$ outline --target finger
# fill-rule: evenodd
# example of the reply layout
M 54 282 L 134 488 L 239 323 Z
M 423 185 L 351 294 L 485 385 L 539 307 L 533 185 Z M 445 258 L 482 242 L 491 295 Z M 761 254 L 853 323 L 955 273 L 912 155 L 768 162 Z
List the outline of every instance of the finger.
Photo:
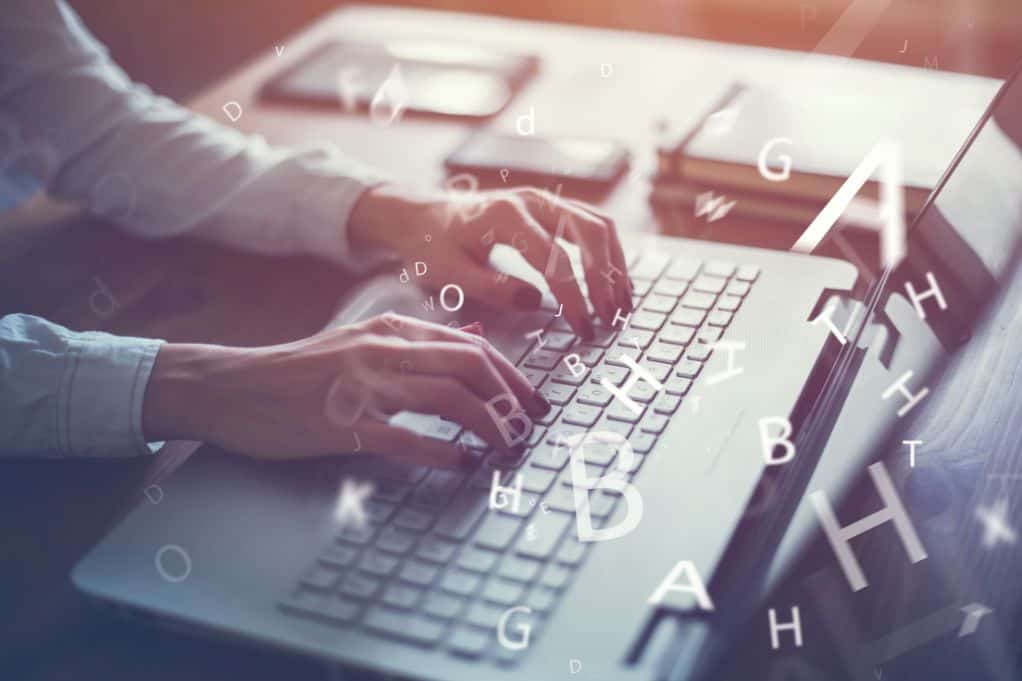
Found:
M 552 408 L 545 398 L 535 389 L 524 375 L 502 354 L 479 334 L 474 334 L 413 318 L 402 317 L 396 333 L 407 340 L 416 341 L 438 341 L 450 343 L 460 343 L 481 349 L 503 381 L 504 385 L 527 410 L 533 417 L 542 417 Z M 375 318 L 372 323 L 378 327 L 393 327 L 393 318 Z M 471 277 L 465 280 L 471 290 L 486 290 L 473 286 Z M 405 359 L 413 363 L 409 366 L 418 367 L 414 360 Z M 482 272 L 488 272 L 480 268 L 474 268 Z M 421 366 L 433 366 L 427 362 Z
M 616 227 L 612 219 L 594 209 L 591 205 L 572 199 L 568 199 L 569 203 L 576 208 L 584 211 L 603 222 L 607 230 L 611 263 L 618 270 L 614 274 L 616 280 L 624 280 L 624 290 L 617 289 L 617 305 L 626 313 L 633 311 L 633 295 L 634 289 L 631 281 L 627 274 L 627 263 Z
M 405 428 L 395 427 L 370 418 L 363 418 L 352 425 L 352 434 L 357 435 L 356 446 L 362 451 L 383 455 L 394 460 L 412 465 L 422 465 L 447 468 L 464 468 L 471 467 L 475 461 L 472 456 L 460 450 L 452 444 L 421 435 Z
M 495 449 L 519 457 L 524 451 L 523 437 L 527 437 L 532 427 L 532 422 L 522 417 L 513 421 L 520 426 L 510 430 L 501 428 L 484 401 L 470 389 L 454 377 L 420 374 L 408 374 L 401 376 L 392 376 L 381 390 L 381 398 L 387 407 L 397 411 L 403 410 L 438 415 L 460 424 L 475 433 Z M 523 414 L 514 401 L 508 413 Z M 498 411 L 498 418 L 505 416 Z
M 507 219 L 501 221 L 498 236 L 503 242 L 515 245 L 526 261 L 543 275 L 556 299 L 563 304 L 565 318 L 576 333 L 586 338 L 592 338 L 593 330 L 584 299 L 575 277 L 568 255 L 541 226 L 520 201 L 512 199 L 502 203 L 508 213 Z
M 627 292 L 627 286 L 624 282 L 624 271 L 612 264 L 607 222 L 569 201 L 542 190 L 529 188 L 520 191 L 525 197 L 527 207 L 546 231 L 558 238 L 564 238 L 580 246 L 589 295 L 594 307 L 608 326 L 612 324 L 615 313 Z

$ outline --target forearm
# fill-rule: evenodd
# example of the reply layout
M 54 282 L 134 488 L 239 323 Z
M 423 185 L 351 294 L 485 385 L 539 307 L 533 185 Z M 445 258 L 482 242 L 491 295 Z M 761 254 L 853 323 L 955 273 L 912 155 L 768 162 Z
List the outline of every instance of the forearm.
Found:
M 217 401 L 215 379 L 230 364 L 237 353 L 245 351 L 220 346 L 200 344 L 165 344 L 158 353 L 146 388 L 142 411 L 142 429 L 149 441 L 176 440 L 205 440 L 210 432 Z

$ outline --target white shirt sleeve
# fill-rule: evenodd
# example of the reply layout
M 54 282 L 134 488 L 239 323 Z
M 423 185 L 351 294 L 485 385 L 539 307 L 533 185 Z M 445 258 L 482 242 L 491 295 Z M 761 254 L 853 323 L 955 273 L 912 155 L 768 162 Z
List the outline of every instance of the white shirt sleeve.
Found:
M 162 340 L 120 337 L 98 332 L 78 333 L 31 315 L 8 315 L 0 319 L 0 430 L 0 456 L 109 457 L 145 455 L 151 452 L 142 432 L 142 407 L 148 379 Z
M 188 232 L 263 254 L 310 253 L 325 257 L 352 271 L 364 271 L 387 257 L 380 253 L 350 253 L 346 229 L 351 208 L 364 190 L 386 179 L 381 174 L 347 157 L 330 145 L 288 150 L 271 148 L 265 141 L 193 113 L 131 81 L 62 0 L 12 0 L 0 14 L 0 169 L 14 162 L 29 169 L 54 197 L 78 202 L 94 214 L 110 220 L 143 237 L 164 238 Z

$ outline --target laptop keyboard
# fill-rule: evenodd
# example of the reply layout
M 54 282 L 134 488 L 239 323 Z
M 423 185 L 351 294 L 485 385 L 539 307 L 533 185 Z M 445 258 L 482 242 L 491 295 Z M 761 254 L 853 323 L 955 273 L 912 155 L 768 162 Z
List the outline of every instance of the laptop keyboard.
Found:
M 365 505 L 366 527 L 343 527 L 279 604 L 284 612 L 332 626 L 348 627 L 409 644 L 440 649 L 466 658 L 485 658 L 502 665 L 514 664 L 528 650 L 511 650 L 499 644 L 495 633 L 501 615 L 514 606 L 526 606 L 532 612 L 508 623 L 508 636 L 519 636 L 515 623 L 529 621 L 531 642 L 541 637 L 543 628 L 592 546 L 577 540 L 569 448 L 558 444 L 559 437 L 594 431 L 612 431 L 628 439 L 636 458 L 628 477 L 635 476 L 698 377 L 716 341 L 720 340 L 758 277 L 759 267 L 648 252 L 628 256 L 636 307 L 624 329 L 597 325 L 594 339 L 581 342 L 560 317 L 552 319 L 518 365 L 554 408 L 534 426 L 527 454 L 518 461 L 488 450 L 484 442 L 457 424 L 435 417 L 423 417 L 426 434 L 476 450 L 483 461 L 473 473 L 402 465 L 379 460 L 365 461 L 363 478 L 372 478 L 376 489 Z M 630 372 L 620 355 L 628 355 L 665 386 L 659 394 L 647 381 L 636 382 L 628 394 L 642 409 L 636 415 L 599 384 L 604 376 L 620 387 Z M 516 513 L 511 504 L 490 511 L 489 494 L 495 469 L 504 486 L 515 486 L 515 475 L 521 475 L 523 489 Z M 609 527 L 620 495 L 601 490 L 589 493 L 593 528 Z M 613 445 L 586 445 L 585 459 L 589 477 L 598 477 L 613 467 L 616 451 Z M 590 370 L 576 377 L 563 360 L 574 352 Z

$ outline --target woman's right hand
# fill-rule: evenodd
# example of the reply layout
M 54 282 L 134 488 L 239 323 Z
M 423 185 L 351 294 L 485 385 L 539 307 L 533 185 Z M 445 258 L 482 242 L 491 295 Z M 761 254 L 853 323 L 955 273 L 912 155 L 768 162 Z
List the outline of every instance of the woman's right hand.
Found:
M 234 348 L 208 345 L 168 344 L 159 349 L 143 405 L 143 428 L 147 440 L 193 439 L 260 458 L 285 459 L 365 450 L 415 464 L 454 467 L 467 462 L 467 454 L 453 444 L 386 424 L 386 416 L 403 410 L 438 415 L 463 425 L 499 451 L 519 456 L 523 449 L 506 441 L 496 420 L 514 410 L 523 410 L 531 419 L 544 415 L 551 407 L 512 364 L 470 327 L 461 330 L 390 314 L 286 344 L 256 348 Z M 496 419 L 487 407 L 488 403 L 500 414 Z

